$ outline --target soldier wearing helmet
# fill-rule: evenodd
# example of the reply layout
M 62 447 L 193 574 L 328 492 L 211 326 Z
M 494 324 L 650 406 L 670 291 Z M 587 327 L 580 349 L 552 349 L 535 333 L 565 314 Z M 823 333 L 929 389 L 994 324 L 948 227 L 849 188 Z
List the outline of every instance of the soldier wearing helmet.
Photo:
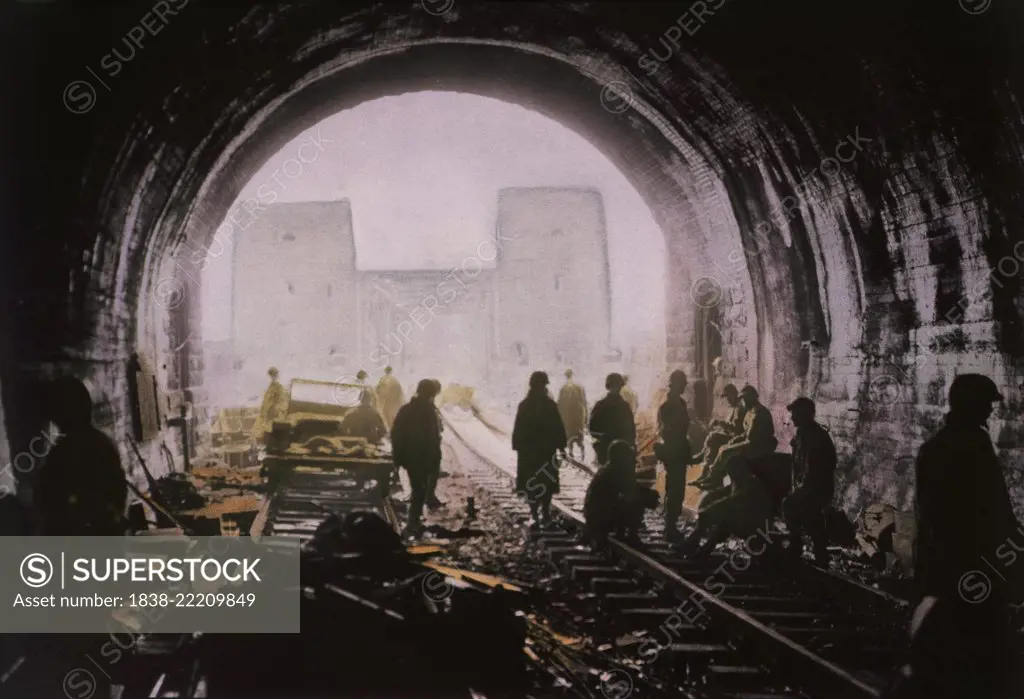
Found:
M 372 383 L 368 383 L 369 376 L 367 372 L 361 369 L 356 376 L 357 382 L 361 387 L 361 395 L 364 392 L 370 396 L 370 404 L 373 409 L 380 412 L 381 408 L 378 394 Z
M 558 493 L 560 488 L 557 454 L 566 448 L 566 431 L 555 402 L 548 394 L 549 378 L 545 372 L 537 371 L 530 376 L 528 393 L 518 407 L 512 437 L 512 447 L 517 453 L 517 491 L 527 499 L 535 527 L 550 525 L 550 506 L 553 495 Z
M 393 376 L 392 367 L 388 366 L 384 370 L 385 374 L 378 382 L 376 392 L 380 405 L 382 416 L 386 425 L 390 430 L 399 409 L 406 402 L 401 383 Z
M 704 447 L 694 458 L 694 463 L 713 463 L 720 449 L 732 439 L 743 432 L 743 423 L 746 410 L 740 402 L 738 390 L 734 384 L 725 384 L 720 396 L 725 398 L 730 410 L 725 420 L 713 420 L 709 426 L 709 431 L 705 439 Z
M 667 397 L 659 408 L 657 413 L 660 442 L 655 445 L 655 453 L 664 465 L 666 474 L 665 493 L 665 537 L 670 540 L 676 539 L 679 535 L 676 525 L 682 510 L 685 493 L 687 468 L 692 459 L 692 449 L 688 439 L 690 421 L 686 403 L 682 396 L 687 386 L 687 377 L 683 371 L 677 370 L 670 375 Z
M 258 419 L 254 427 L 254 437 L 257 443 L 263 443 L 268 432 L 272 431 L 274 421 L 283 419 L 288 411 L 288 392 L 278 380 L 279 373 L 277 367 L 270 367 L 267 372 L 270 379 L 270 383 L 264 394 Z
M 441 456 L 441 432 L 438 412 L 434 402 L 438 388 L 432 379 L 423 379 L 418 384 L 416 393 L 410 401 L 398 410 L 391 434 L 393 457 L 396 464 L 407 471 L 412 489 L 406 533 L 410 535 L 418 534 L 420 530 L 420 520 L 425 502 L 432 493 L 440 472 Z
M 565 372 L 566 381 L 559 392 L 557 404 L 559 413 L 566 430 L 568 448 L 571 452 L 574 446 L 578 447 L 581 459 L 585 457 L 584 437 L 588 416 L 588 407 L 585 392 L 582 386 L 573 381 L 573 370 L 568 368 Z
M 745 385 L 739 392 L 740 403 L 745 409 L 743 433 L 735 437 L 720 450 L 715 460 L 702 477 L 692 483 L 703 490 L 713 490 L 721 487 L 722 481 L 727 474 L 727 462 L 731 459 L 736 458 L 753 459 L 773 453 L 778 443 L 774 435 L 774 423 L 770 410 L 759 402 L 758 392 L 751 385 Z
M 86 386 L 78 379 L 67 377 L 55 381 L 48 392 L 48 410 L 50 419 L 60 428 L 61 436 L 47 456 L 39 474 L 34 496 L 36 510 L 42 520 L 42 534 L 52 536 L 106 536 L 123 535 L 126 530 L 125 512 L 127 501 L 127 485 L 117 448 L 111 439 L 92 424 L 92 399 Z
M 922 602 L 916 614 L 911 643 L 911 681 L 923 696 L 957 696 L 988 697 L 1021 696 L 1010 688 L 1012 660 L 1009 605 L 1020 600 L 1023 563 L 1013 564 L 1019 551 L 1024 550 L 1024 539 L 1014 513 L 1003 471 L 986 426 L 994 405 L 1003 399 L 994 382 L 981 374 L 957 375 L 949 390 L 949 409 L 943 427 L 920 448 L 916 463 L 916 503 L 917 539 L 915 543 L 914 577 Z
M 609 393 L 597 402 L 591 412 L 589 431 L 594 441 L 594 448 L 599 464 L 608 463 L 608 449 L 614 440 L 624 440 L 635 449 L 636 431 L 633 413 L 620 392 L 625 382 L 619 373 L 611 373 L 606 378 L 605 386 Z
M 810 398 L 799 397 L 787 406 L 796 429 L 796 435 L 791 442 L 794 477 L 796 488 L 783 502 L 782 512 L 790 534 L 790 551 L 792 555 L 799 555 L 803 548 L 802 534 L 806 531 L 812 540 L 816 562 L 820 565 L 827 565 L 826 513 L 832 502 L 834 494 L 834 474 L 837 459 L 835 446 L 827 430 L 815 421 L 816 405 Z

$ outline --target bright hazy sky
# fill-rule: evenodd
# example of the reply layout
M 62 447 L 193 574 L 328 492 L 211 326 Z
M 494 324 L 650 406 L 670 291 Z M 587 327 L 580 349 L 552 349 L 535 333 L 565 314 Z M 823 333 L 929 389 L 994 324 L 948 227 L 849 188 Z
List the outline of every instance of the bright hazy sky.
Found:
M 664 334 L 664 240 L 647 207 L 622 174 L 590 143 L 548 117 L 506 102 L 461 93 L 421 92 L 374 100 L 331 116 L 300 135 L 274 155 L 246 186 L 232 210 L 245 198 L 255 198 L 261 184 L 277 193 L 279 201 L 326 201 L 348 198 L 352 203 L 357 256 L 360 269 L 451 268 L 476 251 L 478 242 L 493 236 L 498 189 L 516 186 L 591 186 L 600 189 L 606 206 L 613 302 L 612 317 L 613 342 L 625 346 L 642 337 L 659 342 Z M 211 259 L 203 280 L 204 340 L 227 339 L 230 333 L 230 253 Z M 308 146 L 302 152 L 307 162 L 293 180 L 273 173 L 303 145 L 317 138 L 319 133 L 325 151 Z

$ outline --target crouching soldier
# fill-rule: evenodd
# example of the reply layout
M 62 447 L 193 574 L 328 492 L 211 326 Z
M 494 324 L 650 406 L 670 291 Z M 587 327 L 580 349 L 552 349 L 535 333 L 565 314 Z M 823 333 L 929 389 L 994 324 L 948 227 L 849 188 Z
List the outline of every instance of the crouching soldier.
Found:
M 424 379 L 419 382 L 416 395 L 397 412 L 392 431 L 393 458 L 396 464 L 407 470 L 412 490 L 409 506 L 408 522 L 405 533 L 410 536 L 419 533 L 423 507 L 439 475 L 442 454 L 440 422 L 434 400 L 437 394 L 437 386 L 431 379 Z
M 633 543 L 638 543 L 638 530 L 642 524 L 645 501 L 643 489 L 637 487 L 635 477 L 635 453 L 631 444 L 617 439 L 609 448 L 609 462 L 597 472 L 587 488 L 584 505 L 585 526 L 589 538 L 598 545 L 605 544 L 609 535 L 618 533 Z
M 803 552 L 803 532 L 808 533 L 812 539 L 815 561 L 820 565 L 828 565 L 826 517 L 834 495 L 834 474 L 837 460 L 835 446 L 827 430 L 815 421 L 815 404 L 810 398 L 800 397 L 787 406 L 797 430 L 796 435 L 791 442 L 796 489 L 783 502 L 782 512 L 790 534 L 790 554 L 797 557 Z

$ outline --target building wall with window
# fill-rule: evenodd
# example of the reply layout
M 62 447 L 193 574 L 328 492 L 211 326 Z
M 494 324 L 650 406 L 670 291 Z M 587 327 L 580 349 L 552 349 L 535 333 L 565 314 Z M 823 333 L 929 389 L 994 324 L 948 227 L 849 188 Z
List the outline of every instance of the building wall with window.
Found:
M 610 338 L 610 291 L 604 203 L 597 189 L 561 188 L 508 188 L 498 192 L 496 268 L 454 276 L 447 270 L 357 271 L 351 207 L 348 201 L 270 204 L 235 240 L 233 300 L 234 401 L 253 402 L 267 385 L 266 368 L 277 365 L 284 381 L 297 376 L 329 380 L 352 375 L 362 367 L 376 377 L 389 362 L 404 380 L 425 375 L 472 384 L 489 379 L 522 385 L 532 369 L 596 366 L 607 352 Z
M 517 365 L 546 368 L 550 371 L 560 367 L 593 365 L 608 351 L 611 318 L 609 266 L 604 203 L 600 192 L 591 188 L 536 187 L 502 189 L 498 197 L 497 237 L 500 244 L 495 286 L 494 349 L 499 358 Z
M 326 202 L 273 203 L 235 237 L 233 289 L 233 351 L 241 363 L 241 384 L 265 386 L 267 367 L 278 366 L 284 379 L 297 375 L 332 380 L 350 367 L 358 352 L 359 295 L 351 207 L 349 200 Z

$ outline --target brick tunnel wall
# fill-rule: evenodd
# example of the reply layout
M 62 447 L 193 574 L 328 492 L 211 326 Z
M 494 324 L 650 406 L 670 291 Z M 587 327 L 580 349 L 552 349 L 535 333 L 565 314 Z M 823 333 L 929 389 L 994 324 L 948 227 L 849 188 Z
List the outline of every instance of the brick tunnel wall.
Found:
M 4 75 L 19 98 L 12 150 L 16 210 L 3 243 L 2 388 L 13 452 L 32 435 L 36 424 L 24 379 L 48 371 L 71 371 L 91 378 L 111 400 L 102 424 L 122 433 L 126 408 L 121 368 L 133 343 L 159 356 L 161 342 L 151 299 L 171 253 L 185 237 L 201 241 L 258 164 L 298 131 L 348 103 L 433 84 L 519 100 L 566 122 L 599 145 L 636 185 L 669 239 L 668 332 L 672 362 L 693 362 L 694 293 L 721 305 L 727 357 L 738 379 L 757 382 L 781 421 L 780 407 L 797 393 L 812 395 L 841 446 L 843 498 L 850 509 L 880 497 L 907 507 L 911 484 L 906 458 L 938 424 L 952 375 L 976 369 L 992 375 L 1011 400 L 992 423 L 1019 503 L 1024 501 L 1019 434 L 1021 367 L 1019 264 L 1022 178 L 1021 57 L 1014 31 L 1022 19 L 1014 4 L 996 2 L 985 13 L 970 15 L 955 2 L 769 3 L 739 0 L 675 4 L 456 4 L 441 16 L 418 4 L 337 8 L 315 5 L 207 6 L 178 0 L 146 8 L 111 6 L 86 10 L 46 5 L 16 6 L 19 22 L 4 22 L 5 42 L 20 67 Z M 428 43 L 439 38 L 517 44 L 523 53 L 507 60 L 496 49 Z M 80 63 L 106 78 L 91 104 L 69 81 L 91 78 Z M 438 61 L 401 62 L 418 44 Z M 129 31 L 143 43 L 124 60 Z M 370 54 L 393 51 L 391 70 Z M 122 53 L 117 74 L 109 66 L 112 46 Z M 583 79 L 563 80 L 567 65 Z

